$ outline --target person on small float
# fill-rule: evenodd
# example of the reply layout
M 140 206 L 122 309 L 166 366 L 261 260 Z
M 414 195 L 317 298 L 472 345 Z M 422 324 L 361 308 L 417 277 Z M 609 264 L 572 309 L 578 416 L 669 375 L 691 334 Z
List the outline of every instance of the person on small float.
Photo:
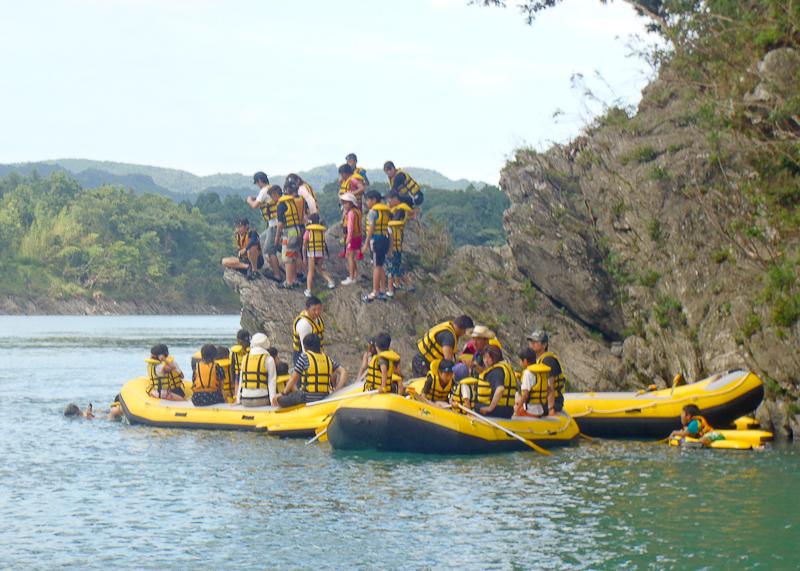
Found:
M 542 330 L 536 330 L 526 337 L 530 347 L 534 352 L 536 356 L 535 364 L 543 364 L 550 368 L 547 379 L 547 401 L 544 408 L 543 414 L 553 416 L 563 410 L 564 400 L 563 392 L 566 385 L 566 377 L 559 357 L 553 352 L 549 350 L 549 337 L 546 331 Z
M 357 377 L 364 375 L 364 391 L 377 390 L 382 393 L 388 393 L 403 394 L 402 374 L 400 376 L 400 355 L 391 349 L 391 336 L 385 331 L 368 340 L 368 349 L 362 357 L 362 364 Z M 392 380 L 396 376 L 400 378 L 399 382 Z
M 250 350 L 242 359 L 239 385 L 238 402 L 245 407 L 252 407 L 269 406 L 277 394 L 277 372 L 274 360 L 268 351 L 269 341 L 266 335 L 262 333 L 257 333 L 251 337 Z
M 430 363 L 437 359 L 446 359 L 455 362 L 455 354 L 458 348 L 458 340 L 474 327 L 472 319 L 467 315 L 461 315 L 453 320 L 440 323 L 429 329 L 417 343 L 418 351 L 412 361 L 412 370 L 415 376 L 425 376 L 430 368 Z
M 322 314 L 323 309 L 322 302 L 317 296 L 311 296 L 306 299 L 305 308 L 295 319 L 292 326 L 292 366 L 294 366 L 305 348 L 303 340 L 312 333 L 318 336 L 323 347 L 324 343 L 325 324 Z
M 682 429 L 673 431 L 670 435 L 670 439 L 675 438 L 682 439 L 688 437 L 698 439 L 704 447 L 709 447 L 714 441 L 723 440 L 725 439 L 723 434 L 715 430 L 701 414 L 700 408 L 692 403 L 683 407 L 681 414 Z
M 237 247 L 237 256 L 223 258 L 221 263 L 225 267 L 238 270 L 244 273 L 248 279 L 255 279 L 257 276 L 257 271 L 263 267 L 264 263 L 259 236 L 257 232 L 250 228 L 249 222 L 245 217 L 234 221 L 234 236 Z
M 149 358 L 145 359 L 149 381 L 146 391 L 151 397 L 177 401 L 186 399 L 183 384 L 184 375 L 179 366 L 169 354 L 169 350 L 166 344 L 156 344 L 151 349 L 151 354 Z
M 493 416 L 505 418 L 512 418 L 514 411 L 515 396 L 517 389 L 517 378 L 514 370 L 508 362 L 504 360 L 502 350 L 494 346 L 488 346 L 483 352 L 483 360 L 486 366 L 485 370 L 480 374 L 476 389 L 476 401 L 475 411 L 484 416 Z
M 454 362 L 446 359 L 442 359 L 433 361 L 426 377 L 422 390 L 417 396 L 421 400 L 442 408 L 449 408 L 451 405 L 451 399 L 454 389 Z
M 221 366 L 215 362 L 217 358 L 217 347 L 211 344 L 206 344 L 201 347 L 201 359 L 196 365 L 193 371 L 191 400 L 194 405 L 200 407 L 224 403 L 223 387 L 225 380 L 225 374 Z
M 302 340 L 304 350 L 296 363 L 284 390 L 272 402 L 273 406 L 288 407 L 300 404 L 319 401 L 338 388 L 345 386 L 346 382 L 346 370 L 335 361 L 321 351 L 321 341 L 318 335 L 312 333 Z

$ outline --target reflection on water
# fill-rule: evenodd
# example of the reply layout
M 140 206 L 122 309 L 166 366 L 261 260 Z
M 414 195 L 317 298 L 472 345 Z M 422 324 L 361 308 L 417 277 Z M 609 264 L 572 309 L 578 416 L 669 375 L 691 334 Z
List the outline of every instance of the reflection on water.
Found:
M 155 429 L 106 422 L 63 419 L 61 411 L 67 402 L 106 404 L 127 378 L 141 374 L 148 346 L 165 339 L 183 367 L 202 342 L 233 342 L 238 317 L 126 317 L 34 318 L 0 317 L 0 344 L 15 365 L 0 369 L 0 514 L 3 527 L 0 568 L 78 567 L 185 568 L 435 567 L 492 568 L 789 568 L 797 566 L 799 455 L 790 445 L 759 453 L 678 450 L 638 443 L 592 441 L 545 458 L 526 452 L 480 457 L 441 457 L 332 452 L 326 445 L 305 446 L 302 441 L 274 440 L 259 434 Z

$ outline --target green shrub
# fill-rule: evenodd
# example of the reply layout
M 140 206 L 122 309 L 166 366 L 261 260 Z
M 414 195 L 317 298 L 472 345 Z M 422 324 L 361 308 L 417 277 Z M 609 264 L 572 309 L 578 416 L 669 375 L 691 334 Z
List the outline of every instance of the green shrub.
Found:
M 639 281 L 642 286 L 649 288 L 654 288 L 661 276 L 661 274 L 654 270 L 649 270 L 639 276 Z
M 759 316 L 752 311 L 747 317 L 741 327 L 741 332 L 744 337 L 749 339 L 756 333 L 762 329 L 762 325 L 761 320 Z
M 666 328 L 673 324 L 685 323 L 685 317 L 683 314 L 682 304 L 676 299 L 669 296 L 661 296 L 653 308 L 653 314 L 656 321 L 661 328 Z
M 660 153 L 655 148 L 650 145 L 645 145 L 633 149 L 620 157 L 621 164 L 626 165 L 630 163 L 641 164 L 650 162 L 656 159 Z
M 650 178 L 655 181 L 660 182 L 664 182 L 670 180 L 670 174 L 666 169 L 659 166 L 654 166 L 650 171 Z
M 712 252 L 711 257 L 712 261 L 713 261 L 717 264 L 722 264 L 730 259 L 730 252 L 727 248 L 723 248 Z
M 664 238 L 662 227 L 660 220 L 656 218 L 652 218 L 647 224 L 647 230 L 648 234 L 653 242 L 657 244 L 661 244 L 663 242 Z

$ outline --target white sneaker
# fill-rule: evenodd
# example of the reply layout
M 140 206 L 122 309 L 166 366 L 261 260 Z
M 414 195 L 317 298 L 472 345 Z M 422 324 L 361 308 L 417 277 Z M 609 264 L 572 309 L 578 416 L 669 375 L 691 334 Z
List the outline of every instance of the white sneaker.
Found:
M 335 289 L 336 285 L 333 281 L 331 281 L 327 283 L 327 288 L 330 289 Z
M 347 279 L 341 281 L 341 285 L 351 285 L 357 283 L 349 277 L 345 278 Z
M 305 297 L 307 297 L 307 298 L 312 296 L 312 293 L 310 289 L 305 289 L 304 292 Z

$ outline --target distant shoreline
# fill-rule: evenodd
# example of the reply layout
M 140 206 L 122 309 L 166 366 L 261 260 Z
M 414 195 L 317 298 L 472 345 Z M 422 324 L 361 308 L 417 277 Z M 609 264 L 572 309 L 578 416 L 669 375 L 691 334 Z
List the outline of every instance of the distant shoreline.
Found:
M 221 315 L 239 313 L 238 309 L 231 307 L 220 307 L 189 303 L 173 304 L 166 304 L 149 301 L 120 301 L 104 298 L 93 300 L 82 298 L 50 299 L 36 298 L 29 298 L 5 295 L 0 297 L 0 315 L 62 315 L 66 316 L 83 315 Z

